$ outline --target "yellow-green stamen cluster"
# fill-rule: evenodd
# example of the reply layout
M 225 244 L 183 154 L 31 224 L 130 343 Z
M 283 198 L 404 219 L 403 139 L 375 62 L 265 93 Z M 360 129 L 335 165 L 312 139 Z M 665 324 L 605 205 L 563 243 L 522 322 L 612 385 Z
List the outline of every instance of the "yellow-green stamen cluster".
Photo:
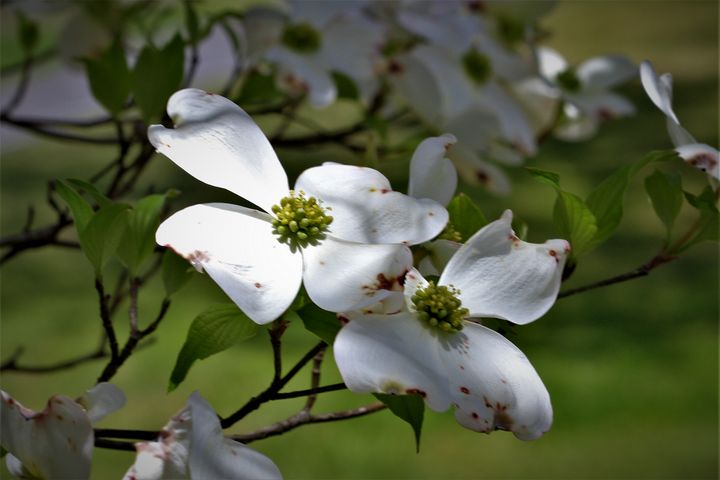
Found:
M 462 57 L 462 62 L 465 72 L 471 79 L 475 83 L 479 85 L 484 84 L 490 77 L 492 72 L 490 59 L 486 55 L 482 54 L 472 47 Z
M 295 193 L 291 191 L 289 196 L 282 198 L 279 205 L 272 205 L 272 212 L 276 215 L 272 221 L 273 233 L 277 235 L 280 242 L 293 246 L 304 247 L 324 238 L 324 234 L 333 220 L 333 216 L 326 215 L 325 210 L 314 197 L 305 198 L 304 192 Z
M 569 92 L 574 93 L 580 91 L 582 85 L 580 80 L 577 76 L 573 68 L 568 68 L 556 76 L 556 80 L 559 86 L 563 89 Z
M 438 235 L 438 239 L 448 240 L 460 243 L 463 241 L 462 235 L 459 231 L 455 229 L 452 223 L 448 222 L 442 232 Z
M 309 24 L 305 23 L 298 23 L 286 27 L 282 34 L 282 43 L 290 49 L 300 53 L 311 53 L 320 49 L 321 43 L 321 38 L 320 33 Z
M 461 302 L 457 295 L 461 292 L 452 286 L 438 286 L 432 281 L 424 288 L 418 289 L 411 299 L 416 309 L 418 318 L 423 322 L 444 332 L 451 333 L 455 333 L 461 331 L 463 327 L 463 320 L 469 313 L 469 309 L 461 307 Z

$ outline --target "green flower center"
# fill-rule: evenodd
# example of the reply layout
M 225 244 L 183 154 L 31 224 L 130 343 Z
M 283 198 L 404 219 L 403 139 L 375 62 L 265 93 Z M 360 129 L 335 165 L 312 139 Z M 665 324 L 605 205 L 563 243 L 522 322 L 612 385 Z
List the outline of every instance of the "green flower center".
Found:
M 287 26 L 282 33 L 282 43 L 290 49 L 300 53 L 311 53 L 319 50 L 321 43 L 321 34 L 309 24 L 305 23 L 299 23 Z
M 455 229 L 455 227 L 449 221 L 446 226 L 442 232 L 438 235 L 438 239 L 448 240 L 456 242 L 461 243 L 463 239 L 461 232 Z
M 509 46 L 515 46 L 523 40 L 525 36 L 525 26 L 522 22 L 512 18 L 504 16 L 500 16 L 497 20 L 497 30 L 499 36 L 504 43 Z
M 306 198 L 303 191 L 296 193 L 292 190 L 289 196 L 282 198 L 279 205 L 272 205 L 272 211 L 277 217 L 272 220 L 273 232 L 281 243 L 285 243 L 293 247 L 305 247 L 309 244 L 314 244 L 325 238 L 325 233 L 332 222 L 333 217 L 325 213 L 326 209 L 321 206 L 315 197 Z
M 476 49 L 472 48 L 462 56 L 462 63 L 465 71 L 475 84 L 482 85 L 490 78 L 492 71 L 490 59 L 485 55 L 479 52 Z
M 559 86 L 563 89 L 567 91 L 572 93 L 577 92 L 581 89 L 581 82 L 577 75 L 572 67 L 569 67 L 561 73 L 557 75 L 556 80 Z
M 460 299 L 456 296 L 461 292 L 452 286 L 439 286 L 431 281 L 425 288 L 419 289 L 414 294 L 411 299 L 416 308 L 418 318 L 424 323 L 443 332 L 454 333 L 461 331 L 463 327 L 463 320 L 469 313 L 468 308 L 462 308 Z

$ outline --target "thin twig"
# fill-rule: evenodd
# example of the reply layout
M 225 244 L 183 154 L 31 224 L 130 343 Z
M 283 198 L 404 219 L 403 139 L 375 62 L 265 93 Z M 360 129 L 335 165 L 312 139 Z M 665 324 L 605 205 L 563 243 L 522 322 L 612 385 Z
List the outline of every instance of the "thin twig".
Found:
M 111 355 L 110 363 L 114 363 L 119 358 L 119 348 L 116 335 L 108 306 L 110 298 L 105 292 L 104 285 L 102 281 L 96 278 L 95 283 L 95 287 L 99 297 L 100 313 L 103 328 L 109 343 Z
M 322 365 L 325 355 L 326 348 L 324 348 L 318 352 L 313 359 L 313 363 L 311 373 L 311 388 L 312 392 L 307 399 L 303 410 L 307 412 L 311 411 L 315 404 L 317 399 L 318 389 L 320 385 L 321 375 L 322 371 L 321 370 Z
M 348 386 L 341 382 L 339 383 L 316 387 L 308 389 L 289 392 L 282 393 L 278 393 L 273 396 L 273 400 L 289 399 L 308 396 L 308 402 L 310 400 L 316 398 L 317 394 L 329 392 L 345 390 Z M 311 403 L 310 407 L 312 407 Z
M 30 131 L 36 134 L 47 137 L 56 139 L 89 144 L 104 145 L 114 145 L 117 139 L 110 137 L 92 137 L 51 129 L 37 124 L 16 119 L 11 117 L 5 113 L 0 116 L 0 121 L 4 122 L 19 128 Z
M 22 365 L 18 363 L 19 357 L 23 353 L 23 348 L 19 348 L 10 358 L 0 365 L 0 371 L 5 372 L 12 371 L 26 373 L 49 373 L 67 369 L 86 362 L 93 360 L 107 357 L 107 353 L 102 349 L 67 360 L 58 363 L 46 365 Z
M 29 53 L 28 53 L 22 64 L 19 81 L 13 96 L 8 103 L 3 109 L 4 115 L 10 114 L 20 103 L 24 97 L 30 80 L 33 62 L 33 56 Z

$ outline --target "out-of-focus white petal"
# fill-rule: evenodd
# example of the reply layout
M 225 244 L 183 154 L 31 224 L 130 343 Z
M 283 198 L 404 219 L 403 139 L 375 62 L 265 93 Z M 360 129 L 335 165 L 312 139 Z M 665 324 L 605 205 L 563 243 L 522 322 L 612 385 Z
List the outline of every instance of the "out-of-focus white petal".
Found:
M 607 55 L 591 58 L 581 63 L 576 70 L 576 74 L 581 83 L 584 90 L 596 91 L 609 89 L 630 80 L 638 75 L 638 69 L 637 65 L 624 55 Z
M 441 125 L 443 118 L 443 106 L 441 82 L 424 62 L 413 55 L 401 55 L 390 61 L 389 66 L 389 79 L 394 91 L 405 103 L 409 104 L 425 122 L 433 126 Z
M 508 209 L 500 219 L 488 224 L 467 241 L 455 254 L 448 263 L 439 280 L 439 284 L 452 285 L 460 290 L 460 298 L 464 307 L 470 309 L 470 317 L 491 317 L 504 319 L 519 324 L 529 323 L 543 315 L 554 303 L 558 293 L 565 260 L 570 248 L 566 240 L 550 240 L 543 244 L 526 243 L 517 238 L 511 228 L 512 213 Z
M 367 2 L 366 0 L 345 0 L 341 1 L 331 0 L 315 0 L 311 1 L 299 0 L 292 0 L 290 3 L 292 8 L 291 15 L 293 22 L 300 23 L 308 23 L 318 30 L 323 30 L 329 27 L 333 22 L 341 20 L 346 16 L 353 16 L 358 14 L 360 10 Z
M 324 207 L 329 207 L 334 220 L 328 230 L 333 236 L 348 241 L 366 243 L 401 243 L 412 245 L 429 240 L 439 234 L 446 225 L 448 217 L 447 211 L 439 203 L 429 199 L 418 199 L 393 191 L 389 181 L 378 171 L 363 167 L 327 163 L 321 166 L 305 170 L 298 179 L 295 186 L 295 191 L 303 191 L 309 196 L 313 196 L 322 201 Z
M 676 121 L 670 117 L 666 117 L 666 125 L 669 137 L 675 147 L 680 147 L 684 145 L 693 144 L 698 143 L 692 135 Z
M 10 453 L 6 453 L 5 460 L 6 466 L 10 474 L 18 478 L 32 478 L 32 473 L 27 470 L 19 459 Z
M 402 287 L 402 280 L 405 273 L 412 265 L 412 254 L 405 245 L 369 245 L 344 241 L 329 235 L 319 245 L 306 247 L 303 251 L 304 269 L 304 284 L 309 297 L 320 307 L 328 311 L 341 312 L 359 309 L 373 304 L 390 295 L 392 290 L 399 291 Z
M 501 129 L 502 136 L 516 148 L 527 156 L 531 156 L 535 154 L 537 150 L 534 133 L 526 114 L 515 99 L 508 94 L 498 83 L 490 81 L 482 88 L 482 102 L 490 106 L 494 111 L 499 121 Z
M 450 15 L 442 15 L 440 18 L 407 9 L 403 9 L 398 12 L 397 19 L 404 28 L 417 35 L 424 38 L 431 44 L 445 48 L 457 55 L 461 54 L 470 47 L 474 31 L 470 31 L 471 26 L 458 15 L 454 14 Z
M 510 181 L 504 172 L 496 166 L 484 161 L 474 152 L 461 143 L 457 143 L 448 153 L 448 156 L 456 166 L 460 175 L 464 181 L 472 185 L 480 185 L 492 192 L 501 195 L 507 195 L 510 191 Z
M 188 404 L 191 410 L 192 428 L 190 435 L 190 449 L 188 462 L 191 478 L 196 479 L 209 479 L 268 480 L 281 479 L 282 475 L 276 465 L 267 457 L 253 450 L 238 442 L 224 438 L 219 420 L 215 412 L 205 399 L 196 392 L 191 395 Z
M 517 53 L 506 48 L 491 37 L 487 32 L 479 31 L 474 37 L 474 44 L 477 49 L 489 58 L 495 77 L 509 81 L 513 81 L 521 79 L 531 74 L 532 70 L 530 62 Z
M 445 157 L 446 152 L 456 143 L 456 138 L 451 134 L 445 134 L 438 137 L 433 137 L 423 140 L 416 149 L 410 161 L 410 171 L 408 191 L 408 195 L 417 198 L 430 198 L 443 205 L 447 205 L 453 197 L 457 184 L 457 172 L 451 161 Z
M 293 301 L 300 287 L 302 274 L 302 258 L 298 251 L 293 253 L 288 245 L 279 243 L 272 231 L 269 215 L 239 206 L 218 203 L 191 206 L 176 213 L 162 223 L 156 232 L 156 241 L 160 245 L 169 247 L 188 260 L 196 267 L 205 270 L 228 296 L 255 322 L 261 324 L 269 323 L 279 317 Z
M 454 254 L 461 248 L 462 244 L 454 241 L 442 239 L 438 239 L 423 245 L 429 253 L 428 257 L 435 268 L 438 272 L 442 272 Z
M 335 21 L 331 22 L 323 32 L 322 46 L 320 54 L 328 68 L 345 74 L 356 81 L 364 81 L 376 77 L 377 71 L 377 63 L 381 60 L 380 50 L 384 40 L 385 29 L 380 24 L 362 16 L 356 16 L 345 15 Z
M 536 50 L 536 56 L 540 75 L 547 81 L 554 83 L 557 76 L 568 68 L 568 65 L 565 59 L 555 50 L 545 47 L 541 47 Z
M 568 100 L 580 109 L 582 114 L 592 116 L 600 120 L 607 120 L 615 118 L 629 116 L 635 114 L 635 108 L 633 104 L 623 96 L 610 92 L 595 92 L 591 93 L 585 93 L 567 96 Z
M 665 74 L 661 77 L 658 76 L 650 62 L 646 60 L 641 63 L 640 68 L 640 74 L 641 82 L 646 92 L 651 100 L 660 110 L 677 123 L 679 122 L 672 108 L 672 78 L 670 74 Z
M 513 431 L 518 438 L 528 440 L 539 437 L 549 428 L 552 421 L 552 410 L 548 393 L 534 369 L 522 352 L 500 335 L 482 326 L 467 323 L 462 331 L 456 334 L 442 334 L 424 326 L 409 312 L 392 315 L 350 315 L 350 321 L 338 334 L 333 349 L 337 364 L 344 381 L 350 390 L 359 393 L 373 392 L 421 395 L 432 410 L 443 411 L 453 405 L 458 422 L 465 427 L 482 432 L 503 429 Z
M 707 173 L 716 179 L 720 179 L 720 164 L 718 158 L 718 150 L 705 144 L 694 143 L 680 146 L 676 148 L 676 151 L 681 158 L 691 165 Z
M 561 140 L 574 142 L 586 140 L 596 134 L 599 126 L 599 122 L 598 117 L 584 114 L 574 104 L 566 103 L 563 106 L 565 117 L 562 122 L 553 131 L 554 135 Z
M 285 14 L 274 8 L 257 7 L 249 9 L 243 13 L 242 23 L 245 41 L 245 48 L 248 59 L 252 65 L 256 62 L 268 51 L 280 43 L 283 29 L 287 20 Z
M 92 427 L 85 411 L 80 404 L 67 397 L 60 395 L 53 396 L 48 402 L 44 410 L 40 412 L 35 412 L 24 407 L 3 391 L 0 391 L 0 424 L 2 433 L 0 444 L 21 462 L 26 472 L 37 478 L 60 478 L 83 479 L 89 477 L 94 437 Z M 12 462 L 12 466 L 15 470 L 18 463 Z
M 169 98 L 167 109 L 176 126 L 173 130 L 154 124 L 148 130 L 148 138 L 158 151 L 166 156 L 187 172 L 205 183 L 232 191 L 267 211 L 283 197 L 287 195 L 288 189 L 287 177 L 270 143 L 254 121 L 238 106 L 226 98 L 196 89 L 187 89 L 176 92 Z
M 317 108 L 324 108 L 334 103 L 337 98 L 337 88 L 330 74 L 328 67 L 323 65 L 320 57 L 315 54 L 299 55 L 281 46 L 271 50 L 267 55 L 267 59 L 278 64 L 280 71 L 278 79 L 280 86 L 296 94 L 307 93 L 310 104 Z
M 126 398 L 122 390 L 113 384 L 102 382 L 85 392 L 83 396 L 78 399 L 78 403 L 84 406 L 91 423 L 94 424 L 109 414 L 119 409 L 124 406 L 126 402 Z
M 451 118 L 446 122 L 444 127 L 446 131 L 451 133 L 456 136 L 458 142 L 471 149 L 477 151 L 486 150 L 493 141 L 501 136 L 500 124 L 495 112 L 487 108 L 482 108 L 474 105 L 473 107 Z
M 168 468 L 168 472 L 165 471 L 166 467 L 166 459 L 167 455 L 162 443 L 158 442 L 142 442 L 135 444 L 137 452 L 135 462 L 125 474 L 122 480 L 159 480 L 173 478 L 170 473 L 171 467 L 171 463 L 167 462 Z M 176 472 L 175 478 L 187 478 L 186 471 L 182 470 L 181 472 Z
M 561 91 L 558 89 L 549 85 L 539 77 L 534 77 L 510 84 L 514 95 L 522 106 L 533 129 L 536 135 L 545 132 L 552 127 L 557 115 L 557 111 L 561 98 Z

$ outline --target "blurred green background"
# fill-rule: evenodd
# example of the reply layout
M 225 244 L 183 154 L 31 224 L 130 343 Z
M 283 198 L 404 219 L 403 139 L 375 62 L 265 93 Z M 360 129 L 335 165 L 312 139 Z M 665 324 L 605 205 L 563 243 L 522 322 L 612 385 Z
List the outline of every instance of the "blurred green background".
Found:
M 478 434 L 457 426 L 451 414 L 427 411 L 421 451 L 416 455 L 410 428 L 387 412 L 344 422 L 307 426 L 251 445 L 272 458 L 288 478 L 718 478 L 718 250 L 715 244 L 702 244 L 675 262 L 659 268 L 648 277 L 560 300 L 542 320 L 515 330 L 510 337 L 529 357 L 551 393 L 556 418 L 552 430 L 536 442 L 521 442 L 508 433 Z M 658 71 L 674 73 L 676 112 L 685 126 L 701 142 L 718 145 L 718 4 L 714 1 L 569 1 L 561 4 L 543 23 L 553 33 L 549 43 L 575 62 L 604 53 L 625 53 L 635 60 L 652 59 Z M 227 301 L 213 283 L 198 275 L 175 300 L 152 345 L 137 352 L 112 380 L 126 392 L 129 404 L 100 424 L 105 427 L 158 429 L 183 405 L 191 391 L 198 389 L 224 417 L 266 386 L 271 376 L 271 351 L 265 333 L 194 366 L 184 384 L 169 395 L 165 393 L 169 375 L 192 318 L 210 304 Z M 79 252 L 51 247 L 22 255 L 3 266 L 0 299 L 2 360 L 24 346 L 23 360 L 29 364 L 53 363 L 94 349 L 100 330 L 92 271 Z M 638 115 L 604 125 L 596 139 L 575 145 L 550 140 L 529 165 L 561 173 L 564 187 L 584 197 L 603 177 L 652 150 L 670 147 L 662 114 L 649 102 L 637 80 L 622 89 L 638 107 Z M 86 177 L 112 156 L 112 148 L 86 148 L 40 139 L 25 149 L 2 155 L 2 233 L 7 234 L 21 229 L 28 204 L 42 205 L 47 178 Z M 662 225 L 655 217 L 641 186 L 650 169 L 637 176 L 626 197 L 626 217 L 614 238 L 584 259 L 565 289 L 634 269 L 654 255 L 661 246 Z M 512 172 L 515 193 L 507 200 L 472 191 L 489 218 L 495 218 L 508 207 L 530 226 L 529 240 L 539 242 L 553 235 L 551 215 L 553 193 L 520 170 Z M 1 387 L 27 406 L 39 410 L 53 393 L 77 396 L 93 384 L 104 363 L 92 362 L 61 373 L 42 375 L 3 373 Z M 179 204 L 233 199 L 224 192 L 203 186 L 157 155 L 143 187 L 182 189 Z M 270 402 L 226 433 L 243 433 L 284 418 L 302 407 L 302 399 Z M 93 479 L 120 478 L 132 461 L 131 453 L 96 449 L 94 454 Z M 290 365 L 317 341 L 298 324 L 286 333 L 286 365 Z M 345 409 L 371 402 L 372 398 L 341 392 L 320 395 L 317 412 Z M 162 287 L 156 282 L 141 291 L 140 318 L 149 321 L 158 310 Z M 686 187 L 698 190 L 707 181 L 699 171 L 680 165 Z M 330 357 L 324 364 L 324 384 L 340 380 Z M 306 388 L 309 375 L 306 371 L 288 389 Z M 382 165 L 393 176 L 407 165 Z M 123 339 L 124 310 L 115 319 Z M 298 167 L 299 156 L 278 152 Z M 50 216 L 38 211 L 38 224 Z M 685 225 L 693 212 L 685 209 Z

